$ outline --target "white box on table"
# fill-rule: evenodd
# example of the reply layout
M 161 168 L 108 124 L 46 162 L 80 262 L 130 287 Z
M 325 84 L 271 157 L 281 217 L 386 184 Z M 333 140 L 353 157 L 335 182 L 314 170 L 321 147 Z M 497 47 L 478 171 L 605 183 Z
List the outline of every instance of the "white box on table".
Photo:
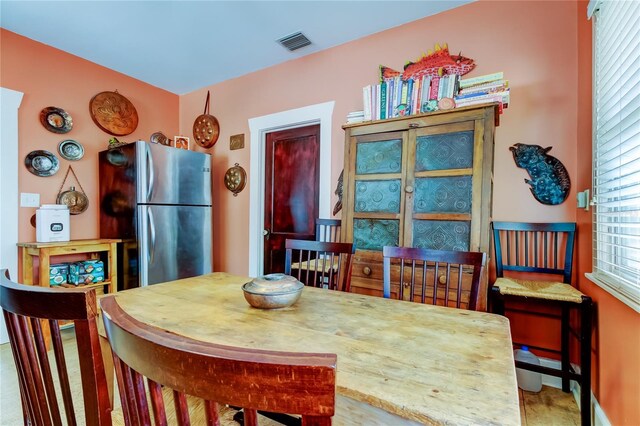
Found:
M 36 212 L 36 242 L 61 242 L 70 240 L 69 221 L 69 211 L 68 206 L 55 204 L 53 205 L 42 205 Z

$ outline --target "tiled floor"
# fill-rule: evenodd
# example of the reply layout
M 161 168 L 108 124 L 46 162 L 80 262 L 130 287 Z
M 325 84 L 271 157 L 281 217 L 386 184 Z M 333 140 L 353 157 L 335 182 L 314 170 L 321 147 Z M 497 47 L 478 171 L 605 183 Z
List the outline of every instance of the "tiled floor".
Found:
M 550 426 L 554 425 L 563 426 L 578 425 L 580 421 L 579 410 L 572 394 L 565 394 L 561 390 L 545 386 L 540 393 L 535 393 L 520 391 L 520 401 L 522 424 L 528 426 Z M 0 426 L 19 426 L 23 425 L 19 391 L 14 363 L 9 345 L 0 345 Z M 72 328 L 62 332 L 74 393 L 80 395 L 79 384 L 79 375 L 77 363 L 77 353 L 75 349 L 75 336 Z M 82 407 L 76 407 L 76 413 L 82 413 Z M 82 399 L 74 396 L 74 404 Z M 115 404 L 119 406 L 119 400 Z

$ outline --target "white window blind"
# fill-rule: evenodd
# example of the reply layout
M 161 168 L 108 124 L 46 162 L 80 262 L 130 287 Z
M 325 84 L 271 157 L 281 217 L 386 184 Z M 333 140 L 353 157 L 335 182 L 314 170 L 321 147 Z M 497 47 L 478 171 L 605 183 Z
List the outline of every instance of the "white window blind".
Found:
M 595 16 L 595 70 L 594 91 L 595 113 L 593 169 L 594 201 L 594 262 L 593 279 L 606 284 L 605 288 L 637 310 L 640 305 L 640 1 L 600 1 Z

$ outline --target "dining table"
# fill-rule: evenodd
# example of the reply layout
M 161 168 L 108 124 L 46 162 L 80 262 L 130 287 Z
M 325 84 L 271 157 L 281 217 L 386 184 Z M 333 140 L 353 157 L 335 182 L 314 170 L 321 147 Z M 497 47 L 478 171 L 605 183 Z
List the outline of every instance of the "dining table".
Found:
M 292 352 L 333 353 L 337 355 L 335 425 L 378 425 L 449 424 L 520 425 L 520 412 L 510 328 L 507 318 L 493 314 L 309 287 L 303 289 L 300 299 L 290 307 L 278 309 L 256 309 L 246 302 L 242 288 L 251 278 L 220 272 L 123 291 L 115 294 L 116 301 L 129 315 L 146 324 L 201 341 L 244 348 Z

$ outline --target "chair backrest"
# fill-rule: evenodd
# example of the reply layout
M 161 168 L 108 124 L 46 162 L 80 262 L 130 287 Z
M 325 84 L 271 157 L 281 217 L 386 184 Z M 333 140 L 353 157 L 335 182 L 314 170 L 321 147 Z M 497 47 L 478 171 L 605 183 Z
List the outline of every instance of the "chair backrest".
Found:
M 570 222 L 550 223 L 492 222 L 494 241 L 496 271 L 497 277 L 503 277 L 505 271 L 529 272 L 562 275 L 564 283 L 571 284 L 576 224 Z
M 189 414 L 186 395 L 202 399 L 208 424 L 217 424 L 219 414 L 218 403 L 244 408 L 244 424 L 249 426 L 257 424 L 257 410 L 302 415 L 303 424 L 329 425 L 334 414 L 335 400 L 335 379 L 337 358 L 335 354 L 295 353 L 253 350 L 207 343 L 171 333 L 140 322 L 126 313 L 117 303 L 117 296 L 108 296 L 100 301 L 106 333 L 112 349 L 119 391 L 126 424 L 150 424 L 149 405 L 158 425 L 165 416 L 161 385 L 172 389 L 177 418 L 188 424 Z M 145 390 L 144 377 L 148 383 Z
M 355 247 L 352 243 L 327 242 L 287 239 L 285 243 L 285 274 L 292 275 L 307 286 L 322 287 L 327 286 L 329 289 L 350 292 L 351 269 Z
M 86 425 L 111 425 L 111 407 L 98 334 L 96 295 L 95 289 L 70 289 L 58 290 L 18 284 L 11 281 L 7 270 L 1 270 L 0 275 L 0 304 L 3 310 L 18 377 L 25 424 L 42 425 L 62 425 L 61 407 L 67 424 L 73 425 L 77 424 L 67 365 L 58 321 L 74 321 Z M 49 335 L 52 343 L 55 368 L 50 363 L 46 348 Z
M 396 295 L 397 299 L 474 310 L 478 309 L 481 295 L 480 287 L 483 268 L 486 260 L 486 254 L 479 252 L 445 251 L 406 247 L 398 247 L 384 246 L 383 251 L 383 295 L 386 299 L 392 296 L 392 275 L 397 278 L 397 288 Z M 392 265 L 392 258 L 396 260 Z
M 331 242 L 341 242 L 341 219 L 325 219 L 319 218 L 315 220 L 316 232 L 316 241 Z

